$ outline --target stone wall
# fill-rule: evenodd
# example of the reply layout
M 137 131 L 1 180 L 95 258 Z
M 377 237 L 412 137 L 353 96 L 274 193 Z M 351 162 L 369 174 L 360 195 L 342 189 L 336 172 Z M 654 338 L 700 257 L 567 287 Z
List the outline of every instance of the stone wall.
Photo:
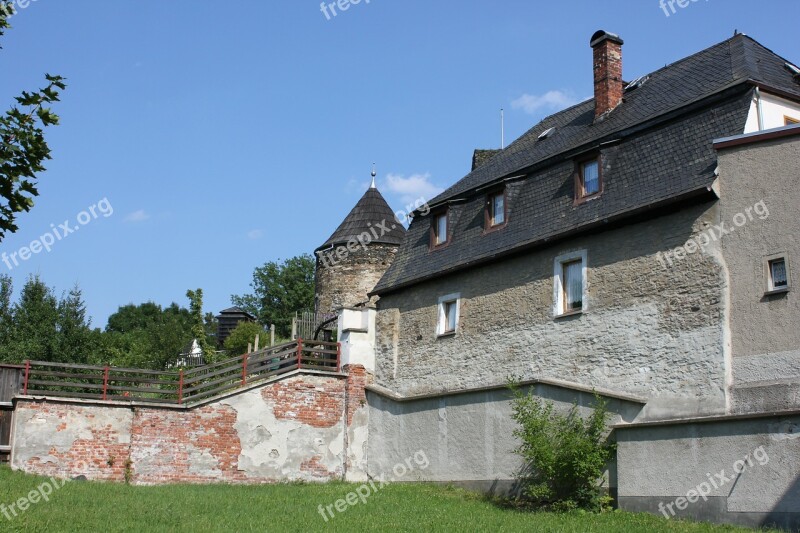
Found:
M 349 249 L 343 245 L 317 253 L 316 282 L 317 311 L 323 313 L 331 313 L 342 307 L 350 307 L 368 301 L 368 293 L 372 290 L 391 264 L 398 250 L 398 246 L 378 243 L 373 243 L 363 247 L 359 245 Z
M 596 234 L 578 237 L 540 250 L 423 283 L 382 297 L 378 303 L 376 383 L 403 395 L 424 394 L 459 390 L 503 382 L 512 374 L 524 379 L 551 378 L 652 398 L 643 416 L 654 418 L 725 412 L 729 364 L 725 341 L 726 279 L 717 242 L 681 259 L 665 259 L 663 255 L 719 222 L 717 202 L 691 205 L 667 215 Z M 581 315 L 559 318 L 553 316 L 554 260 L 558 255 L 586 249 L 588 269 L 587 309 Z M 458 332 L 452 337 L 436 337 L 438 297 L 459 292 L 462 298 Z
M 343 478 L 348 467 L 358 479 L 365 459 L 367 413 L 362 400 L 367 379 L 363 368 L 351 367 L 347 377 L 303 373 L 225 397 L 196 408 L 178 408 L 50 399 L 18 398 L 16 402 L 12 456 L 12 467 L 31 473 L 67 478 L 83 475 L 92 480 L 128 481 L 137 484 L 192 483 L 256 483 L 286 481 L 323 481 Z M 349 451 L 348 443 L 357 448 Z
M 618 493 L 620 508 L 634 512 L 645 511 L 670 518 L 689 517 L 694 519 L 737 524 L 751 527 L 778 526 L 794 531 L 800 530 L 800 414 L 757 418 L 720 417 L 715 420 L 698 421 L 664 425 L 645 425 L 617 428 Z

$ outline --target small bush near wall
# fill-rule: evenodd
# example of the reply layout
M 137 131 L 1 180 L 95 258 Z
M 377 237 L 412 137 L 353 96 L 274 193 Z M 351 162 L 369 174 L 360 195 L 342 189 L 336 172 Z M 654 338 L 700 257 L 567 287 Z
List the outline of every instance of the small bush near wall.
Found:
M 552 402 L 545 402 L 530 392 L 525 395 L 515 383 L 509 385 L 514 393 L 513 408 L 513 418 L 520 426 L 513 433 L 522 442 L 515 452 L 523 458 L 525 466 L 518 474 L 522 496 L 527 503 L 544 510 L 568 510 L 580 508 L 592 511 L 601 511 L 609 506 L 610 499 L 601 488 L 604 469 L 613 456 L 615 445 L 607 440 L 609 415 L 606 402 L 596 394 L 593 412 L 586 418 L 581 417 L 576 404 L 565 414 L 557 413 Z

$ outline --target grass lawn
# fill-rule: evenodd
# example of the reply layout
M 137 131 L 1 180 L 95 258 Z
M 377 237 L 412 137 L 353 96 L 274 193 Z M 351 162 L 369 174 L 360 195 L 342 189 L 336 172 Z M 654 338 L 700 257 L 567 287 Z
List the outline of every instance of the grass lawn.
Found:
M 385 486 L 367 498 L 325 522 L 318 510 L 319 505 L 332 505 L 359 486 L 341 483 L 244 486 L 201 486 L 135 487 L 119 484 L 105 484 L 74 481 L 52 491 L 48 501 L 38 501 L 23 512 L 16 507 L 17 516 L 9 520 L 0 506 L 0 531 L 52 532 L 63 531 L 264 531 L 471 531 L 629 532 L 701 532 L 746 531 L 734 528 L 665 520 L 654 516 L 616 512 L 599 515 L 577 514 L 533 514 L 501 509 L 475 495 L 458 489 L 424 484 L 408 484 Z M 3 465 L 0 469 L 0 504 L 7 507 L 45 483 L 46 479 L 13 472 Z

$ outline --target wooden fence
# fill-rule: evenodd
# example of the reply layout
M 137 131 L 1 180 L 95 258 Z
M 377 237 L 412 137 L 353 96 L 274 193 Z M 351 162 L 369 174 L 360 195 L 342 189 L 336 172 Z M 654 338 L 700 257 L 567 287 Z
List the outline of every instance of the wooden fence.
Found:
M 87 399 L 149 402 L 182 405 L 194 403 L 270 378 L 300 369 L 334 372 L 340 372 L 340 347 L 339 343 L 316 341 L 306 343 L 301 339 L 289 343 L 267 348 L 200 367 L 172 372 L 28 361 L 22 369 L 22 394 Z
M 10 451 L 10 438 L 13 409 L 12 398 L 22 390 L 23 382 L 23 375 L 24 367 L 15 365 L 0 365 L 0 462 L 7 462 Z

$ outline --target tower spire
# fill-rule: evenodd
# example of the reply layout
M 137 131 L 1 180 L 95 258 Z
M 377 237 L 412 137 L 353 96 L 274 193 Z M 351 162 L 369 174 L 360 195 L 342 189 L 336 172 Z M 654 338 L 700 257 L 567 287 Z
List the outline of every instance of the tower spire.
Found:
M 375 163 L 373 163 L 372 171 L 371 174 L 372 178 L 371 189 L 376 189 L 376 177 L 377 175 Z

